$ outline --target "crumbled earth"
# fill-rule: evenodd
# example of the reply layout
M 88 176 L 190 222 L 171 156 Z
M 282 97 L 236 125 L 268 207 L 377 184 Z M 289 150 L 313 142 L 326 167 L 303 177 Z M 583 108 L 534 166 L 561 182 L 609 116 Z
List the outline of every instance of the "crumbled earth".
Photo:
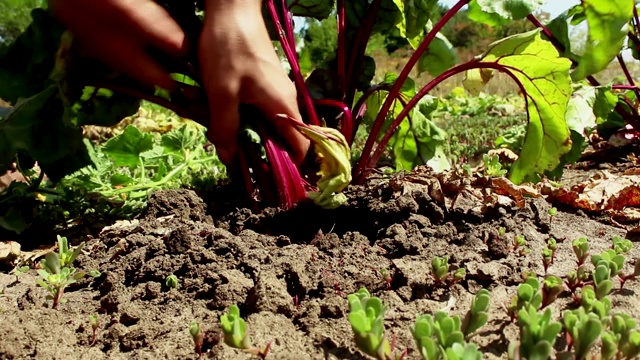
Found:
M 505 358 L 509 342 L 517 339 L 517 328 L 504 309 L 526 270 L 544 276 L 541 252 L 550 236 L 559 241 L 556 257 L 548 273 L 563 276 L 576 266 L 570 241 L 583 236 L 590 239 L 593 252 L 607 249 L 614 235 L 627 236 L 626 229 L 569 209 L 560 209 L 552 220 L 546 212 L 551 205 L 541 197 L 521 200 L 520 205 L 502 198 L 488 206 L 485 198 L 473 197 L 461 187 L 434 192 L 433 180 L 416 172 L 413 176 L 373 179 L 366 185 L 348 188 L 349 204 L 335 210 L 320 210 L 306 203 L 291 211 L 269 209 L 258 214 L 243 208 L 224 213 L 209 212 L 210 205 L 189 190 L 159 191 L 151 197 L 147 210 L 136 220 L 119 222 L 103 229 L 98 237 L 89 239 L 75 266 L 82 271 L 100 270 L 99 278 L 85 278 L 69 287 L 58 310 L 52 310 L 44 289 L 36 285 L 35 271 L 20 275 L 0 274 L 0 353 L 0 359 L 197 359 L 188 327 L 195 320 L 205 329 L 204 359 L 252 359 L 247 355 L 220 342 L 219 316 L 232 304 L 238 304 L 255 345 L 261 346 L 272 340 L 270 359 L 367 359 L 355 348 L 349 323 L 346 296 L 364 286 L 388 306 L 384 319 L 388 338 L 397 335 L 397 348 L 409 350 L 407 359 L 419 359 L 409 328 L 417 316 L 442 309 L 463 317 L 474 295 L 483 287 L 491 291 L 489 322 L 470 341 L 477 343 L 487 359 Z M 438 283 L 431 277 L 430 265 L 434 256 L 449 256 L 452 269 L 467 268 L 467 278 L 455 284 Z M 639 283 L 633 280 L 612 295 L 614 309 L 640 319 L 638 300 Z M 567 291 L 550 307 L 556 316 L 571 307 L 572 297 Z M 514 235 L 525 235 L 528 254 L 512 247 Z M 89 315 L 98 314 L 101 322 L 93 344 Z M 164 280 L 172 273 L 180 280 L 177 289 L 168 288 Z M 627 256 L 627 273 L 640 252 L 635 247 Z M 392 279 L 386 282 L 381 269 L 387 269 Z M 499 227 L 505 227 L 506 235 L 498 236 Z

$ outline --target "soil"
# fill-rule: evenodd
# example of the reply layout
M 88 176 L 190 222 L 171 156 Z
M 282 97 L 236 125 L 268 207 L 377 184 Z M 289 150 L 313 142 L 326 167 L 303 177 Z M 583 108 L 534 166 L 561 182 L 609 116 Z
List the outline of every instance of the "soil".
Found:
M 97 237 L 86 237 L 86 246 L 74 265 L 82 271 L 99 270 L 102 274 L 96 279 L 87 277 L 68 287 L 63 298 L 67 300 L 54 311 L 44 289 L 37 286 L 35 270 L 18 276 L 0 272 L 0 354 L 0 359 L 197 359 L 188 327 L 195 320 L 205 329 L 204 359 L 249 359 L 253 358 L 220 342 L 219 316 L 232 304 L 238 304 L 254 343 L 261 346 L 272 340 L 270 359 L 367 359 L 354 346 L 348 315 L 347 295 L 364 287 L 386 304 L 385 324 L 387 337 L 397 336 L 397 348 L 409 349 L 407 359 L 420 359 L 409 329 L 417 316 L 443 309 L 463 317 L 476 293 L 484 287 L 492 294 L 489 321 L 470 341 L 477 343 L 487 359 L 505 358 L 509 343 L 518 338 L 517 328 L 504 309 L 527 270 L 544 277 L 541 252 L 550 236 L 558 240 L 557 254 L 548 272 L 562 276 L 576 267 L 570 241 L 587 236 L 595 253 L 609 248 L 613 235 L 626 236 L 628 231 L 605 218 L 561 207 L 552 221 L 546 213 L 552 205 L 543 198 L 525 198 L 519 205 L 502 197 L 494 202 L 478 181 L 475 194 L 464 187 L 465 179 L 443 183 L 422 170 L 386 178 L 373 176 L 367 184 L 348 188 L 349 203 L 337 210 L 320 210 L 306 203 L 291 211 L 269 209 L 257 214 L 245 208 L 226 210 L 186 190 L 161 191 L 153 194 L 145 212 L 136 220 L 119 222 L 103 229 Z M 611 296 L 614 309 L 640 319 L 639 282 L 631 281 Z M 449 256 L 452 269 L 466 268 L 467 276 L 454 284 L 434 282 L 429 267 L 434 256 Z M 550 306 L 556 316 L 573 305 L 571 296 L 567 291 Z M 525 235 L 530 252 L 524 254 L 511 246 L 514 235 Z M 100 322 L 94 344 L 88 316 L 98 313 Z M 636 245 L 627 256 L 626 273 L 640 255 Z M 178 288 L 168 288 L 164 280 L 172 273 L 180 280 Z M 391 280 L 386 282 L 380 270 L 387 269 Z M 504 237 L 497 236 L 500 226 L 506 229 Z M 560 350 L 566 345 L 559 339 L 555 347 Z

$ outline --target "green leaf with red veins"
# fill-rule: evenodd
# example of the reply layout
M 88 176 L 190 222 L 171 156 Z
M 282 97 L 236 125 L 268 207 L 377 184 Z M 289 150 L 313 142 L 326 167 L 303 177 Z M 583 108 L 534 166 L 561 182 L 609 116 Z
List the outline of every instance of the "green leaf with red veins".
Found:
M 572 74 L 573 81 L 583 80 L 588 76 L 595 74 L 605 69 L 609 64 L 621 51 L 629 29 L 628 25 L 633 15 L 634 0 L 583 0 L 582 4 L 589 29 L 588 39 L 585 41 L 586 47 L 578 65 Z
M 352 180 L 351 173 L 351 159 L 350 148 L 346 140 L 339 130 L 332 128 L 310 125 L 299 122 L 284 115 L 279 115 L 279 118 L 289 121 L 293 125 L 314 144 L 314 150 L 320 162 L 320 170 L 318 173 L 321 177 L 317 184 L 319 191 L 308 192 L 307 196 L 315 202 L 319 206 L 326 209 L 333 209 L 345 203 L 347 199 L 345 195 L 341 193 Z
M 572 91 L 570 74 L 571 60 L 562 57 L 550 42 L 542 39 L 540 30 L 536 29 L 528 32 L 511 36 L 493 43 L 485 54 L 476 58 L 479 62 L 498 69 L 508 74 L 521 85 L 527 105 L 528 121 L 527 132 L 520 156 L 511 169 L 510 179 L 516 184 L 556 168 L 560 162 L 562 156 L 571 150 L 571 143 L 570 131 L 565 120 L 565 116 Z M 473 87 L 477 90 L 491 79 L 490 74 L 483 69 L 470 72 L 465 87 Z
M 469 9 L 468 16 L 471 20 L 488 25 L 492 27 L 498 27 L 504 25 L 513 21 L 522 19 L 536 10 L 546 2 L 546 0 L 474 0 L 469 3 Z

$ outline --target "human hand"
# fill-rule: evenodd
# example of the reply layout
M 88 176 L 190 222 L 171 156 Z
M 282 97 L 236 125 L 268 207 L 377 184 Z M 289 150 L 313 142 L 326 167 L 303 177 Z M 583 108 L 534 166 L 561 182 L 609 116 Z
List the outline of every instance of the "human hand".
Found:
M 149 86 L 159 86 L 173 91 L 177 85 L 171 78 L 169 72 L 164 69 L 145 52 L 145 48 L 154 47 L 173 57 L 187 56 L 188 46 L 186 36 L 180 27 L 162 7 L 151 0 L 50 0 L 50 6 L 53 13 L 74 35 L 74 41 L 78 41 L 80 50 L 87 56 L 98 59 L 115 70 L 125 74 Z
M 276 120 L 276 114 L 286 114 L 301 122 L 301 115 L 298 108 L 296 89 L 282 66 L 269 37 L 261 10 L 262 0 L 207 0 L 205 12 L 205 22 L 199 45 L 199 59 L 203 84 L 206 89 L 211 116 L 211 124 L 207 136 L 214 144 L 221 161 L 228 165 L 232 163 L 237 151 L 237 136 L 239 129 L 239 116 L 238 109 L 240 104 L 253 105 L 260 109 L 267 119 L 272 120 L 276 129 L 288 143 L 293 161 L 298 165 L 302 162 L 310 146 L 310 141 L 290 125 Z

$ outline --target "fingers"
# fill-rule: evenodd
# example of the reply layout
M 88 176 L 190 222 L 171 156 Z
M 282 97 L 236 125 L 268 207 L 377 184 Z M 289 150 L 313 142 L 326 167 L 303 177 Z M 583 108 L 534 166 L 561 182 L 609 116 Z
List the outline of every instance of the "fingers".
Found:
M 227 166 L 232 165 L 234 159 L 237 151 L 238 141 L 237 136 L 239 129 L 239 102 L 234 92 L 218 90 L 219 89 L 209 89 L 208 92 L 210 113 L 211 121 L 207 131 L 207 138 L 215 145 L 216 151 L 221 161 Z
M 153 1 L 145 0 L 139 0 L 136 5 L 131 4 L 127 4 L 123 11 L 123 19 L 125 27 L 131 29 L 131 34 L 139 36 L 141 41 L 151 45 L 163 51 L 172 56 L 178 57 L 187 55 L 189 46 L 186 36 L 179 24 L 173 19 L 165 9 Z M 135 6 L 135 11 L 131 11 L 131 6 Z
M 97 58 L 117 71 L 127 75 L 149 86 L 159 86 L 169 90 L 173 90 L 177 87 L 177 83 L 171 78 L 170 74 L 148 55 L 144 51 L 143 47 L 140 44 L 130 41 L 123 40 L 121 37 L 108 35 L 94 35 L 89 41 L 97 41 L 102 45 L 99 47 L 87 46 L 90 55 Z
M 171 79 L 170 74 L 144 52 L 145 47 L 150 46 L 155 47 L 171 56 L 182 56 L 187 54 L 189 46 L 184 33 L 180 27 L 162 7 L 150 0 L 52 0 L 52 11 L 73 33 L 84 51 L 115 69 L 136 79 L 150 86 L 159 86 L 171 90 L 176 89 L 177 83 Z
M 295 86 L 283 75 L 280 82 L 271 83 L 267 83 L 268 88 L 258 86 L 261 94 L 256 94 L 251 96 L 253 104 L 262 110 L 266 117 L 273 122 L 275 128 L 279 133 L 286 140 L 290 147 L 292 152 L 292 159 L 296 164 L 300 164 L 305 158 L 310 146 L 310 141 L 293 126 L 276 119 L 276 115 L 281 114 L 286 114 L 299 121 L 302 122 L 302 118 L 298 106 Z

